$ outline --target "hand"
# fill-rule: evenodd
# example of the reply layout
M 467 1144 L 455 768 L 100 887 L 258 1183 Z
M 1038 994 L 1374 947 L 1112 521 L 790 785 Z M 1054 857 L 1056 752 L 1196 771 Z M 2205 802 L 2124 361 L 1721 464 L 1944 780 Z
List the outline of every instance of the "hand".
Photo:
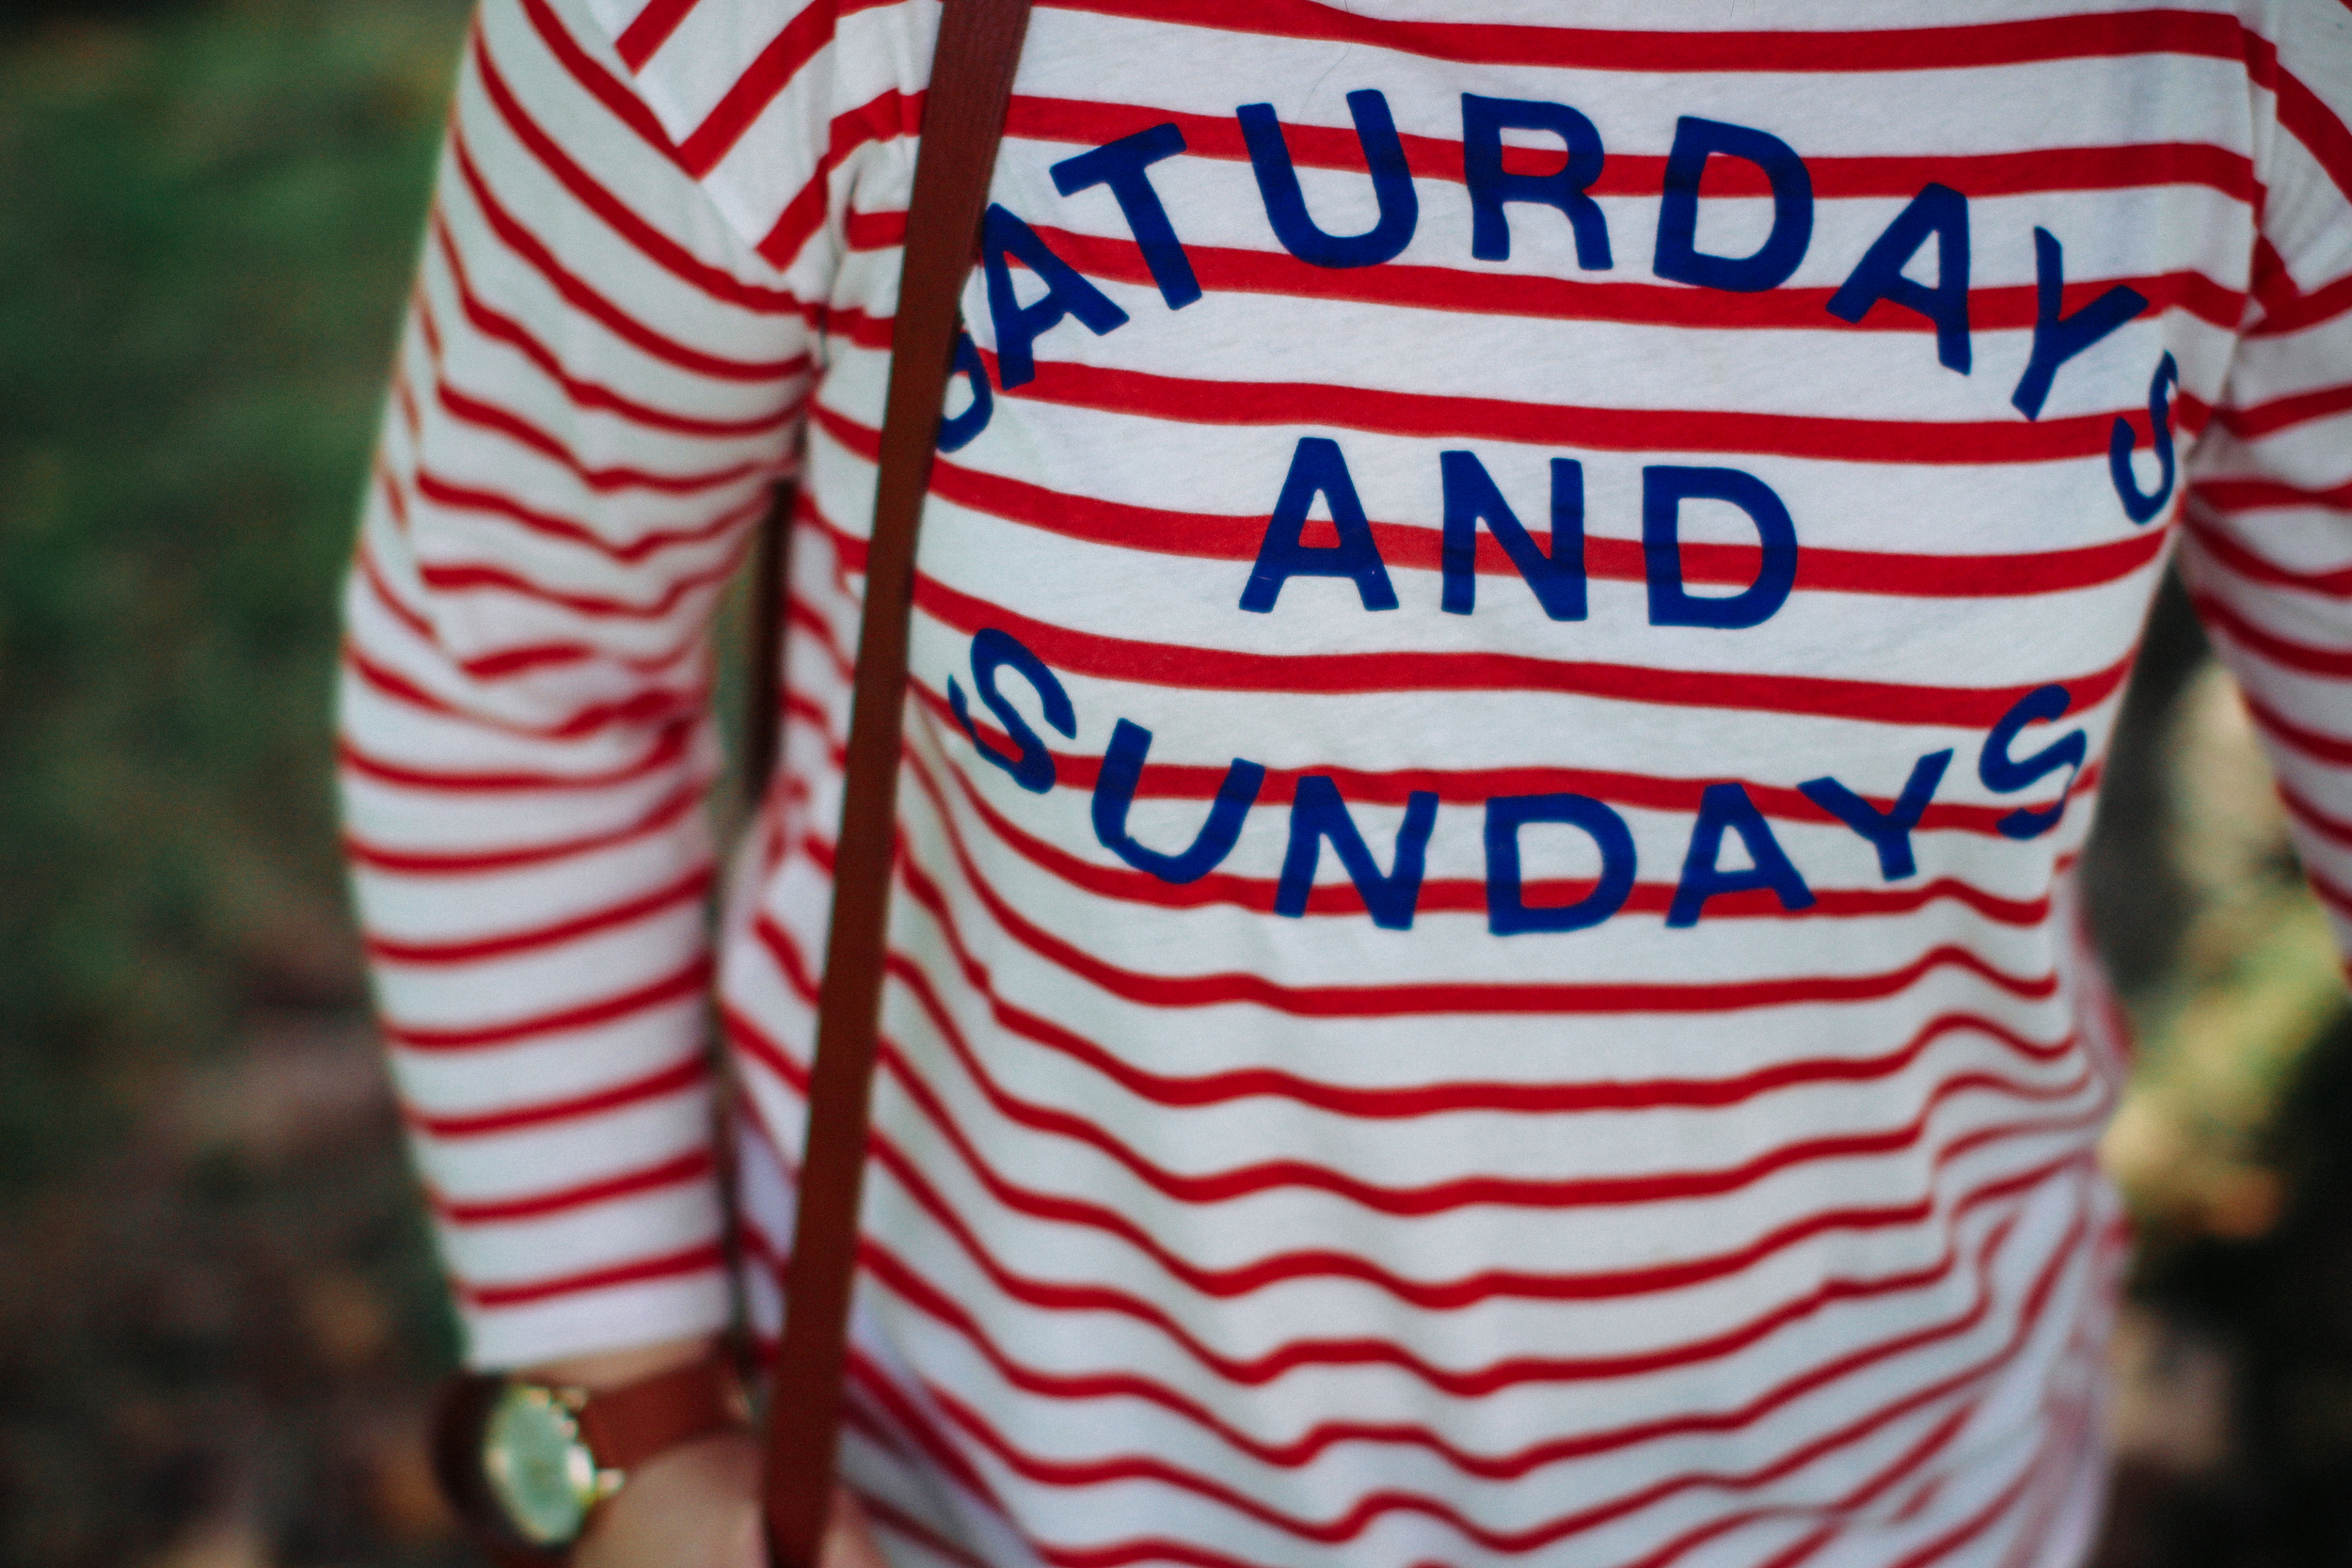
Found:
M 760 1498 L 764 1453 L 755 1433 L 736 1432 L 718 1433 L 667 1450 L 634 1470 L 621 1491 L 601 1507 L 573 1554 L 574 1568 L 768 1568 Z M 531 1369 L 528 1375 L 547 1383 L 607 1391 L 708 1355 L 712 1341 L 697 1338 L 577 1358 Z M 838 1488 L 816 1568 L 887 1568 L 859 1507 L 847 1492 Z
M 573 1554 L 574 1568 L 768 1568 L 758 1497 L 763 1456 L 757 1438 L 747 1433 L 729 1433 L 680 1446 L 640 1467 L 602 1511 Z M 817 1568 L 886 1568 L 855 1501 L 838 1488 Z

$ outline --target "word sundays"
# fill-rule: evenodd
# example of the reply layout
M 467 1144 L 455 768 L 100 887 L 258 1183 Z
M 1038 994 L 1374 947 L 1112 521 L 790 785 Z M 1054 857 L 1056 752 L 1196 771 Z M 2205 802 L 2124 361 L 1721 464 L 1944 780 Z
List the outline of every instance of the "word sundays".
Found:
M 1661 279 L 1734 293 L 1766 293 L 1794 275 L 1812 241 L 1814 195 L 1807 166 L 1789 143 L 1761 129 L 1683 115 L 1667 159 L 1650 270 Z M 1565 103 L 1462 94 L 1464 179 L 1472 212 L 1471 255 L 1482 261 L 1509 259 L 1512 204 L 1553 208 L 1568 221 L 1579 268 L 1599 272 L 1615 266 L 1606 214 L 1589 193 L 1606 161 L 1602 139 L 1590 119 Z M 1235 112 L 1270 226 L 1283 247 L 1305 263 L 1336 270 L 1378 265 L 1404 252 L 1419 223 L 1419 198 L 1388 103 L 1378 89 L 1357 89 L 1346 98 L 1378 208 L 1375 226 L 1356 235 L 1328 234 L 1310 214 L 1279 119 L 1270 103 L 1242 104 Z M 1971 372 L 1969 203 L 1963 192 L 1930 182 L 1870 245 L 1825 305 L 1832 318 L 1859 325 L 1881 302 L 1919 314 L 1933 325 L 1938 362 L 1962 375 Z M 1067 319 L 1103 336 L 1131 317 L 1059 255 L 1023 218 L 993 203 L 985 215 L 980 256 L 1003 390 L 1035 379 L 1034 342 Z M 1049 172 L 1061 196 L 1104 186 L 1116 200 L 1167 308 L 1178 310 L 1202 298 L 1202 289 L 1149 171 L 1187 150 L 1181 127 L 1167 121 L 1054 164 Z M 2037 309 L 2028 360 L 2010 401 L 2027 420 L 2039 420 L 2059 369 L 2150 309 L 2148 298 L 2117 283 L 2071 314 L 2063 312 L 2064 248 L 2047 230 L 2034 229 Z M 1772 224 L 1761 245 L 1744 257 L 1698 249 L 1700 187 L 1710 158 L 1741 160 L 1761 171 L 1771 193 Z M 2168 351 L 2151 377 L 2148 406 L 2161 478 L 2153 492 L 2142 490 L 2131 466 L 2136 435 L 2121 416 L 2110 429 L 2109 474 L 2127 517 L 2141 526 L 2160 514 L 2175 484 L 2175 457 L 2168 397 L 2179 375 Z M 993 400 L 982 358 L 967 335 L 959 343 L 955 370 L 968 379 L 973 400 L 940 430 L 941 450 L 959 451 L 989 424 Z M 1502 135 L 1506 129 L 1557 136 L 1567 153 L 1564 166 L 1544 174 L 1505 169 Z M 1930 288 L 1904 271 L 1932 239 L 1936 246 L 1936 282 Z M 1016 259 L 1045 286 L 1042 295 L 1022 305 L 1010 269 Z
M 1597 798 L 1569 791 L 1491 797 L 1483 804 L 1487 927 L 1495 936 L 1569 932 L 1598 926 L 1622 910 L 1636 885 L 1637 851 L 1631 832 L 1619 813 Z M 1376 927 L 1401 931 L 1411 928 L 1439 802 L 1435 791 L 1411 790 L 1384 871 L 1329 774 L 1307 774 L 1295 784 L 1273 911 L 1291 919 L 1305 916 L 1325 842 L 1334 850 Z M 1173 853 L 1142 844 L 1127 822 L 1153 739 L 1152 731 L 1121 716 L 1100 766 L 1090 817 L 1098 841 L 1126 863 L 1171 884 L 1197 882 L 1228 858 L 1267 779 L 1263 764 L 1233 758 L 1191 844 Z M 1769 889 L 1790 913 L 1812 907 L 1816 898 L 1742 783 L 1706 784 L 1664 924 L 1672 929 L 1692 927 L 1717 895 Z M 1045 794 L 1057 783 L 1055 761 L 1042 738 L 999 688 L 1000 673 L 1010 670 L 1034 689 L 1044 722 L 1067 739 L 1077 736 L 1076 711 L 1062 683 L 1033 651 L 1002 628 L 984 627 L 974 636 L 968 655 L 974 689 L 1015 749 L 1008 754 L 981 736 L 961 686 L 951 674 L 946 683 L 947 706 L 981 758 L 1030 793 Z M 2066 780 L 2052 805 L 2013 810 L 1994 823 L 1999 834 L 2020 841 L 2040 837 L 2058 827 L 2088 756 L 2088 736 L 2077 727 L 2026 757 L 2012 752 L 2026 725 L 2063 718 L 2073 702 L 2066 687 L 2052 683 L 2025 694 L 1991 727 L 1978 752 L 1978 777 L 1994 794 L 2017 795 L 2062 769 Z M 1901 881 L 1918 871 L 1911 841 L 1953 757 L 1949 748 L 1919 756 L 1896 800 L 1883 808 L 1830 775 L 1800 784 L 1804 797 L 1873 846 L 1883 881 Z M 1535 824 L 1562 825 L 1585 834 L 1598 851 L 1601 870 L 1588 892 L 1568 904 L 1529 904 L 1522 894 L 1520 831 Z M 1720 863 L 1726 834 L 1740 838 L 1750 865 L 1726 868 Z

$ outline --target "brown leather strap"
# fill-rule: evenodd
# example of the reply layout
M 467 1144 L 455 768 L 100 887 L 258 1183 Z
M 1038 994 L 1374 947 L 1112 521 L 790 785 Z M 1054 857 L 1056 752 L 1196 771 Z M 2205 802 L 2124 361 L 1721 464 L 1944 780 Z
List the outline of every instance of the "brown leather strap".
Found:
M 474 1544 L 497 1568 L 564 1568 L 567 1553 L 532 1544 L 521 1539 L 492 1490 L 485 1464 L 484 1436 L 489 1416 L 506 1384 L 499 1374 L 458 1374 L 445 1381 L 437 1398 L 432 1419 L 430 1451 L 434 1473 L 443 1497 Z
M 746 1422 L 747 1412 L 741 1389 L 725 1356 L 713 1356 L 591 1398 L 579 1410 L 580 1431 L 600 1467 L 628 1472 L 670 1447 Z
M 946 0 L 922 125 L 896 315 L 874 520 L 868 548 L 841 825 L 792 1254 L 787 1276 L 787 1318 L 772 1386 L 766 1497 L 773 1568 L 813 1568 L 830 1504 L 846 1356 L 846 1332 L 857 1247 L 858 1199 L 867 1140 L 868 1086 L 876 1050 L 892 865 L 916 535 L 955 343 L 959 297 L 970 269 L 1029 8 L 1028 0 Z

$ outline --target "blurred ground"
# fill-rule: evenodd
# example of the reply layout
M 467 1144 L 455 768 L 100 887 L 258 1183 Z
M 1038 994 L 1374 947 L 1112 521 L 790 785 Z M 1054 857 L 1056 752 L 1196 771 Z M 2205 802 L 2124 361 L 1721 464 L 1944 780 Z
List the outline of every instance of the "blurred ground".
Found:
M 0 13 L 0 1568 L 419 1568 L 465 1560 L 430 1493 L 417 1445 L 423 1396 L 452 1349 L 372 1042 L 335 862 L 326 731 L 339 579 L 465 9 L 458 0 L 20 0 Z M 2140 1080 L 2106 1149 L 2143 1227 L 2134 1302 L 2117 1348 L 2118 1499 L 2098 1568 L 2317 1568 L 2352 1561 L 2352 1035 L 2327 932 L 2300 884 L 2242 713 L 2174 590 L 2152 620 L 2086 877 L 2091 913 L 2141 1037 Z

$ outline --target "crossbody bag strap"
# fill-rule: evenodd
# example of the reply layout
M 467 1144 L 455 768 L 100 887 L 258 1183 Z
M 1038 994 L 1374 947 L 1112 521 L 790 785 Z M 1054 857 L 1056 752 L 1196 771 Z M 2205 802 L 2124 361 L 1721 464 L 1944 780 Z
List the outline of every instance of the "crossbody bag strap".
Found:
M 1029 9 L 1028 0 L 946 0 L 923 119 L 904 247 L 873 523 L 868 547 L 844 797 L 791 1258 L 786 1279 L 787 1316 L 771 1388 L 765 1497 L 773 1568 L 813 1568 L 830 1506 L 846 1361 L 848 1317 L 858 1246 L 858 1212 L 883 974 L 916 538 L 958 331 L 958 301 L 971 266 Z

